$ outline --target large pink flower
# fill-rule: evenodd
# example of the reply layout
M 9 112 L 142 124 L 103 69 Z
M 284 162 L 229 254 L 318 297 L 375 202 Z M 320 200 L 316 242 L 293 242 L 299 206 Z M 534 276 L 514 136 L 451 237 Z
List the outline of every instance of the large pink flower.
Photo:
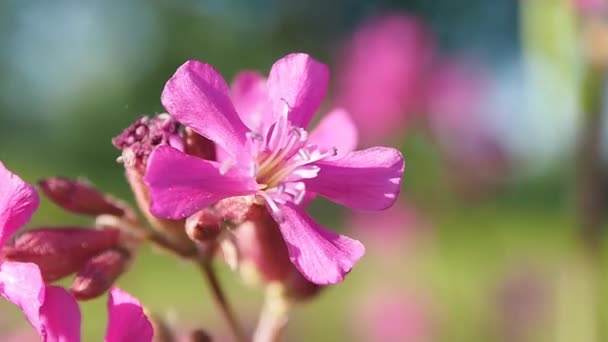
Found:
M 2 261 L 0 265 L 0 296 L 14 303 L 21 309 L 28 320 L 36 330 L 43 342 L 67 342 L 80 341 L 80 314 L 78 306 L 72 294 L 60 287 L 46 285 L 38 266 L 32 263 Z M 34 188 L 4 167 L 0 161 L 0 248 L 4 245 L 7 239 L 29 221 L 39 204 L 39 197 Z M 136 300 L 115 287 L 110 294 L 109 310 L 110 316 L 106 341 L 111 342 L 136 341 L 152 341 L 152 327 L 143 313 L 141 306 Z
M 328 114 L 310 135 L 304 128 L 308 125 L 326 93 L 329 76 L 328 68 L 305 54 L 289 54 L 272 65 L 268 80 L 253 72 L 246 72 L 237 77 L 232 94 L 223 78 L 212 66 L 198 61 L 189 61 L 182 65 L 167 83 L 162 94 L 162 103 L 169 113 L 183 124 L 216 143 L 220 150 L 218 162 L 205 160 L 190 156 L 169 146 L 159 146 L 150 157 L 145 178 L 151 193 L 151 210 L 156 216 L 172 219 L 183 219 L 220 200 L 236 196 L 254 196 L 258 204 L 266 206 L 277 222 L 288 249 L 291 262 L 311 281 L 318 284 L 339 283 L 364 253 L 364 246 L 357 241 L 335 233 L 317 224 L 300 205 L 304 199 L 318 194 L 340 204 L 362 210 L 381 210 L 392 206 L 399 192 L 404 163 L 402 155 L 396 149 L 381 147 L 352 151 L 356 144 L 356 131 L 346 112 L 338 109 Z

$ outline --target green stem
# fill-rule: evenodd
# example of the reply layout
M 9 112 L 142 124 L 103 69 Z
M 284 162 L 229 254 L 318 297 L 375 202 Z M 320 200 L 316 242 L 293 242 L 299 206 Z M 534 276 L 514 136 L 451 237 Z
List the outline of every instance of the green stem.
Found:
M 213 266 L 211 262 L 207 261 L 198 262 L 199 268 L 206 279 L 217 307 L 219 308 L 220 312 L 227 324 L 236 341 L 241 342 L 247 341 L 246 336 L 235 315 L 222 289 Z

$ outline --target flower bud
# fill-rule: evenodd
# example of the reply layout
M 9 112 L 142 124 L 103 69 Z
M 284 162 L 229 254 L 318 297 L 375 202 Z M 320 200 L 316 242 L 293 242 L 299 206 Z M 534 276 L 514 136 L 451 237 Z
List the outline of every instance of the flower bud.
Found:
M 119 159 L 125 166 L 127 179 L 135 196 L 138 206 L 150 224 L 158 234 L 152 238 L 157 244 L 186 257 L 196 255 L 197 250 L 194 244 L 186 234 L 183 221 L 166 220 L 155 217 L 149 210 L 149 191 L 143 180 L 146 168 L 148 157 L 157 146 L 167 144 L 180 150 L 184 150 L 184 140 L 179 123 L 166 114 L 161 114 L 151 118 L 144 116 L 127 128 L 119 135 L 111 140 L 113 145 L 123 153 Z
M 71 291 L 78 300 L 86 300 L 95 298 L 103 294 L 111 288 L 117 278 L 123 274 L 131 260 L 131 256 L 129 252 L 120 248 L 114 248 L 102 252 L 89 259 L 83 266 L 77 274 L 71 286 Z
M 313 283 L 304 278 L 301 273 L 294 267 L 289 273 L 289 274 L 283 282 L 283 286 L 285 290 L 284 296 L 288 299 L 294 301 L 302 301 L 311 299 L 318 295 L 324 287 Z
M 232 239 L 223 243 L 222 248 L 225 255 L 235 254 L 237 267 L 245 281 L 249 283 L 256 283 L 261 281 L 266 284 L 271 283 L 280 283 L 284 289 L 285 295 L 290 300 L 303 300 L 311 297 L 318 293 L 321 287 L 306 280 L 290 261 L 286 245 L 275 221 L 264 207 L 253 203 L 249 197 L 241 197 L 220 201 L 214 207 L 222 218 L 234 226 Z
M 200 329 L 196 329 L 191 332 L 188 339 L 189 342 L 211 342 L 212 340 L 211 336 L 203 330 Z
M 143 175 L 134 170 L 127 169 L 126 174 L 134 194 L 138 206 L 151 226 L 156 231 L 158 236 L 152 238 L 161 246 L 171 250 L 184 257 L 190 257 L 196 255 L 197 251 L 195 244 L 186 233 L 185 228 L 185 220 L 178 221 L 174 220 L 162 219 L 154 216 L 149 209 L 149 192 L 147 187 L 143 181 Z
M 59 177 L 52 177 L 39 181 L 40 187 L 46 196 L 53 202 L 62 208 L 73 213 L 94 216 L 108 214 L 120 217 L 125 215 L 125 205 L 108 195 L 104 194 L 85 182 Z
M 186 232 L 190 238 L 194 241 L 202 243 L 206 243 L 215 241 L 221 233 L 221 226 L 222 220 L 212 208 L 208 208 L 200 211 L 187 219 L 185 225 Z
M 246 213 L 240 213 L 235 210 L 233 218 L 238 218 L 241 222 L 232 230 L 234 235 L 233 242 L 236 248 L 238 257 L 238 266 L 241 273 L 246 278 L 246 281 L 255 282 L 255 276 L 261 277 L 263 281 L 268 282 L 285 280 L 293 266 L 289 258 L 286 246 L 281 234 L 274 220 L 263 206 L 255 205 L 251 205 Z M 232 202 L 233 207 L 238 208 L 239 206 Z
M 143 174 L 145 171 L 148 157 L 157 146 L 167 144 L 180 150 L 184 151 L 184 143 L 179 123 L 167 114 L 160 114 L 153 117 L 144 116 L 128 127 L 119 135 L 113 138 L 112 142 L 115 147 L 123 152 L 119 160 L 123 162 L 126 168 L 134 168 Z
M 119 242 L 119 231 L 115 229 L 95 229 L 75 227 L 65 228 L 41 228 L 27 231 L 3 248 L 2 253 L 5 260 L 24 262 L 31 262 L 37 264 L 45 281 L 50 282 L 57 280 L 77 271 L 86 263 L 89 258 L 103 251 L 116 246 Z

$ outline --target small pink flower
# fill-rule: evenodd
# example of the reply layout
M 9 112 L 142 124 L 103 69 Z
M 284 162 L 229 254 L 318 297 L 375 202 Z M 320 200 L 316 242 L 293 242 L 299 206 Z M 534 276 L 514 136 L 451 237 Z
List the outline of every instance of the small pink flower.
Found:
M 337 83 L 337 104 L 348 110 L 352 115 L 358 127 L 365 127 L 360 136 L 364 142 L 386 141 L 387 136 L 403 133 L 416 110 L 420 109 L 420 99 L 426 74 L 430 69 L 434 53 L 434 43 L 429 30 L 420 19 L 411 16 L 392 14 L 374 18 L 363 24 L 346 44 L 340 56 Z
M 188 155 L 167 145 L 158 147 L 149 158 L 145 179 L 150 189 L 152 213 L 162 218 L 183 219 L 223 199 L 238 196 L 254 196 L 256 203 L 265 205 L 278 224 L 292 262 L 307 279 L 318 284 L 339 283 L 364 253 L 364 246 L 357 241 L 335 233 L 317 224 L 300 205 L 304 199 L 317 194 L 343 205 L 362 210 L 381 210 L 390 207 L 398 196 L 404 163 L 401 153 L 394 148 L 378 147 L 352 152 L 356 142 L 356 132 L 347 114 L 342 110 L 334 110 L 322 120 L 316 130 L 309 135 L 304 128 L 308 125 L 326 93 L 329 76 L 328 68 L 305 54 L 289 54 L 272 65 L 268 80 L 251 71 L 238 77 L 232 95 L 225 81 L 212 66 L 196 61 L 189 61 L 182 65 L 167 83 L 161 97 L 163 105 L 173 117 L 199 134 L 213 141 L 218 147 L 218 162 L 205 160 Z
M 0 295 L 18 306 L 38 333 L 43 342 L 69 342 L 80 341 L 80 314 L 78 306 L 73 296 L 63 288 L 46 285 L 38 266 L 32 263 L 1 261 L 0 266 Z M 0 248 L 4 245 L 8 238 L 29 221 L 39 204 L 39 198 L 34 188 L 4 167 L 0 161 Z M 110 318 L 106 341 L 111 342 L 134 341 L 152 341 L 152 327 L 143 313 L 141 306 L 136 300 L 117 288 L 111 290 L 109 306 Z

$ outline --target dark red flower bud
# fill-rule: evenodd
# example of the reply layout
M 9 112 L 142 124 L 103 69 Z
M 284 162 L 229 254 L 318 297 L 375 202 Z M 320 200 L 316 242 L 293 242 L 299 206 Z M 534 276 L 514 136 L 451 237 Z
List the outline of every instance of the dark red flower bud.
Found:
M 210 160 L 216 160 L 216 147 L 214 143 L 210 140 L 198 134 L 191 129 L 187 127 L 185 130 L 185 151 L 187 154 L 196 156 L 203 159 Z
M 262 279 L 268 282 L 285 280 L 294 266 L 293 266 L 290 260 L 285 243 L 275 221 L 263 206 L 255 205 L 251 205 L 246 213 L 241 213 L 237 211 L 232 212 L 235 216 L 231 217 L 237 219 L 241 222 L 232 230 L 234 234 L 234 242 L 238 258 L 238 266 L 242 273 L 248 274 L 251 269 L 255 270 L 257 275 L 262 277 Z M 235 200 L 225 205 L 235 208 L 242 208 Z
M 114 283 L 119 276 L 126 270 L 131 259 L 130 252 L 120 248 L 115 248 L 104 251 L 88 260 L 77 274 L 71 286 L 71 291 L 78 300 L 87 300 L 95 298 L 105 293 Z
M 285 295 L 287 299 L 301 301 L 310 299 L 314 297 L 319 294 L 324 287 L 313 283 L 304 278 L 302 274 L 297 270 L 294 267 L 290 273 L 283 281 L 283 285 L 285 289 Z
M 203 330 L 199 329 L 195 330 L 190 333 L 188 341 L 191 342 L 211 342 L 212 340 L 211 336 Z
M 104 194 L 85 182 L 59 177 L 52 177 L 39 181 L 40 188 L 49 199 L 62 208 L 68 211 L 79 214 L 95 216 L 104 214 L 108 214 L 120 217 L 125 214 L 124 206 L 117 200 L 108 195 Z
M 187 219 L 185 224 L 186 232 L 190 238 L 194 241 L 205 243 L 212 241 L 215 241 L 221 232 L 221 226 L 222 220 L 213 209 L 210 208 L 204 209 Z
M 27 231 L 18 237 L 2 249 L 2 255 L 6 260 L 24 262 L 31 262 L 38 265 L 45 281 L 50 282 L 55 281 L 79 270 L 89 258 L 103 251 L 116 246 L 119 242 L 119 231 L 115 229 L 95 229 L 75 227 L 65 228 L 41 228 Z

